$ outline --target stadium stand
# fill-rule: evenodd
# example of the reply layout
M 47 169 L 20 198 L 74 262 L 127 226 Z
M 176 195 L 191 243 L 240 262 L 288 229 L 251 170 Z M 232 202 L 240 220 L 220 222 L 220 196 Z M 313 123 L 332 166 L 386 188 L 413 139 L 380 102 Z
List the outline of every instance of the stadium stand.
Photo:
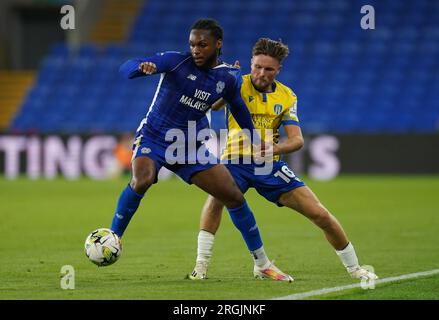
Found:
M 412 1 L 370 1 L 366 3 L 374 6 L 376 14 L 376 30 L 363 30 L 360 26 L 362 1 L 332 0 L 330 7 L 326 1 L 311 0 L 303 1 L 273 0 L 240 1 L 150 0 L 144 2 L 125 43 L 105 45 L 87 44 L 82 46 L 78 52 L 70 52 L 64 43 L 53 46 L 40 67 L 36 81 L 10 124 L 10 131 L 48 133 L 53 132 L 76 133 L 122 132 L 133 131 L 146 112 L 155 90 L 158 76 L 127 81 L 118 74 L 118 66 L 128 58 L 146 56 L 159 51 L 172 50 L 186 51 L 189 30 L 192 22 L 201 17 L 214 17 L 221 23 L 225 31 L 223 59 L 231 63 L 239 59 L 244 73 L 250 72 L 251 45 L 260 37 L 280 38 L 289 45 L 292 54 L 286 60 L 278 79 L 292 88 L 298 96 L 301 123 L 305 133 L 390 133 L 437 132 L 439 123 L 439 26 L 436 21 L 439 14 L 439 2 L 426 0 Z M 216 111 L 212 116 L 212 127 L 219 128 L 224 127 L 224 114 Z

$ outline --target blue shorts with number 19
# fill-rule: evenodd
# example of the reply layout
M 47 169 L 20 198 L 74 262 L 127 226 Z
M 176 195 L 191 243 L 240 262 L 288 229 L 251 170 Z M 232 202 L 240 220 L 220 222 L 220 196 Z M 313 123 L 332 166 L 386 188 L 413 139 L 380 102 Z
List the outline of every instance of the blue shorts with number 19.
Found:
M 268 200 L 280 206 L 283 206 L 277 201 L 282 194 L 299 187 L 305 186 L 305 184 L 302 180 L 295 176 L 294 172 L 288 167 L 287 163 L 280 161 L 273 161 L 273 169 L 271 173 L 267 175 L 255 175 L 255 164 L 226 164 L 227 169 L 229 170 L 239 188 L 243 194 L 251 187 L 255 188 L 257 192 Z

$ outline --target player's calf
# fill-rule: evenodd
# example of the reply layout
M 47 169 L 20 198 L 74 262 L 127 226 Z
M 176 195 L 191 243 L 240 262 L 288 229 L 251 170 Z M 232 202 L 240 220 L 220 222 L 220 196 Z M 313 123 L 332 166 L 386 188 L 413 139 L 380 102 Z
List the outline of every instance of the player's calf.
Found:
M 133 168 L 133 175 L 131 181 L 121 193 L 118 200 L 116 209 L 112 220 L 111 229 L 121 238 L 131 219 L 137 210 L 139 206 L 144 194 L 150 186 L 154 183 L 155 175 L 155 166 L 154 161 L 146 157 L 140 157 L 134 159 L 132 166 Z

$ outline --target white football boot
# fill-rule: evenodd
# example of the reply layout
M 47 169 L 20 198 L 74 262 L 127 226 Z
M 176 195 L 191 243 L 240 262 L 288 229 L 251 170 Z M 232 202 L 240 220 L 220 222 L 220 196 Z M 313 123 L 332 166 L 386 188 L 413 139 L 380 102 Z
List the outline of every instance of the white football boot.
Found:
M 192 280 L 203 280 L 207 279 L 208 263 L 209 265 L 208 261 L 197 261 L 194 269 L 190 275 L 188 275 L 188 278 Z
M 378 279 L 378 276 L 374 273 L 370 271 L 365 268 L 358 265 L 358 266 L 347 268 L 347 270 L 351 277 L 355 279 L 374 280 Z

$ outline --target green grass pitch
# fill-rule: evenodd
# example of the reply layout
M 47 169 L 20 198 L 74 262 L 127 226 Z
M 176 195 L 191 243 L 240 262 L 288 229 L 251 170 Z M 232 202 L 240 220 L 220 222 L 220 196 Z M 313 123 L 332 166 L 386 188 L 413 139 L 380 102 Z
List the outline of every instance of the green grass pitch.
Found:
M 355 283 L 347 274 L 321 232 L 304 217 L 286 208 L 279 208 L 263 199 L 254 191 L 247 192 L 246 197 L 257 219 L 267 253 L 280 268 L 293 274 L 296 280 L 293 284 L 258 280 L 252 278 L 252 260 L 239 233 L 233 226 L 226 212 L 215 241 L 214 254 L 207 281 L 195 282 L 184 279 L 194 266 L 200 211 L 206 196 L 203 192 L 176 179 L 155 185 L 147 194 L 126 232 L 123 241 L 123 253 L 117 264 L 99 269 L 86 259 L 83 248 L 85 238 L 93 229 L 110 225 L 117 198 L 128 179 L 105 181 L 77 180 L 30 181 L 25 179 L 10 181 L 0 178 L 0 299 L 268 299 L 313 290 Z M 359 176 L 343 176 L 327 183 L 305 180 L 343 225 L 355 247 L 361 263 L 371 265 L 382 278 L 439 268 L 439 177 Z M 312 299 L 439 299 L 439 275 L 379 285 L 373 290 L 357 289 L 316 297 Z M 62 290 L 60 286 L 61 268 L 65 264 L 75 268 L 75 290 Z

